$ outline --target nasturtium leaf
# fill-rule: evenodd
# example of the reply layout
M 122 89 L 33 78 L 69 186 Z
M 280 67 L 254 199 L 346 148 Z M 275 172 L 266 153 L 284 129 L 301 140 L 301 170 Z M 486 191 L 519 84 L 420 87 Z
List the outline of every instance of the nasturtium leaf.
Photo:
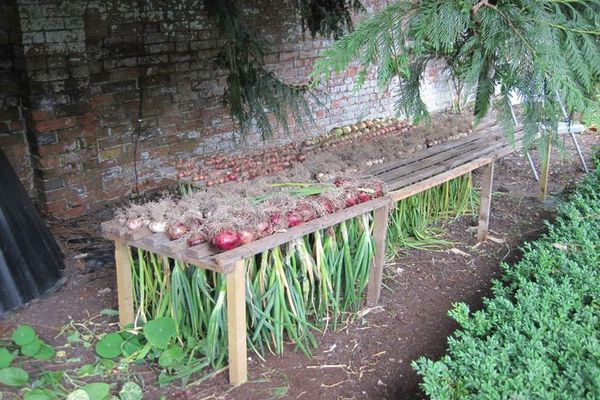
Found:
M 67 400 L 90 400 L 90 398 L 88 394 L 85 390 L 81 389 L 77 389 L 69 394 L 66 399 Z
M 55 400 L 56 396 L 50 392 L 40 388 L 37 388 L 30 391 L 29 391 L 24 395 L 23 400 Z
M 110 385 L 106 383 L 100 382 L 92 383 L 83 386 L 82 389 L 85 390 L 88 395 L 90 400 L 107 400 L 110 395 Z
M 0 369 L 8 367 L 12 362 L 16 355 L 12 353 L 7 349 L 3 347 L 1 348 L 0 349 Z
M 119 394 L 121 400 L 141 400 L 143 395 L 142 390 L 139 385 L 133 382 L 126 382 L 123 386 Z
M 184 358 L 185 354 L 181 348 L 177 346 L 172 346 L 166 350 L 160 355 L 159 360 L 159 365 L 166 368 L 171 366 Z
M 122 337 L 117 333 L 109 333 L 101 338 L 96 344 L 95 348 L 96 352 L 100 357 L 112 359 L 121 355 L 121 345 L 123 341 Z
M 122 350 L 122 354 L 125 356 L 129 356 L 140 350 L 141 350 L 142 347 L 140 343 L 136 340 L 128 340 L 123 343 Z
M 9 386 L 23 386 L 28 383 L 29 377 L 28 373 L 24 370 L 20 368 L 12 367 L 7 367 L 9 368 L 0 369 L 0 383 Z
M 31 357 L 35 355 L 40 349 L 44 343 L 38 338 L 35 338 L 34 340 L 26 344 L 21 347 L 21 354 L 25 356 Z
M 145 337 L 152 346 L 162 349 L 166 348 L 170 341 L 176 334 L 176 328 L 174 320 L 169 317 L 161 317 L 154 320 L 147 322 L 143 330 Z
M 21 346 L 25 345 L 31 342 L 37 338 L 34 329 L 27 325 L 20 325 L 13 333 L 11 338 L 16 345 Z
M 100 365 L 104 368 L 108 370 L 111 370 L 115 368 L 116 364 L 112 359 L 100 359 L 99 362 Z
M 46 344 L 42 344 L 38 352 L 33 355 L 33 358 L 46 361 L 52 359 L 55 355 L 56 354 L 54 349 L 50 346 Z

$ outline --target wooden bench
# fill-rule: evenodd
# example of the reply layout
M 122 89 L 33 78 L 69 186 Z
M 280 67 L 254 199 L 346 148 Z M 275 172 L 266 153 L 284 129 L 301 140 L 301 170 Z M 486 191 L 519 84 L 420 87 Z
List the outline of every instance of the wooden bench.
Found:
M 187 248 L 185 241 L 169 241 L 164 234 L 155 234 L 146 229 L 133 232 L 111 221 L 102 224 L 103 237 L 115 241 L 115 252 L 120 323 L 124 325 L 134 321 L 134 304 L 132 288 L 132 274 L 129 263 L 129 246 L 139 248 L 193 265 L 226 274 L 229 370 L 230 382 L 236 386 L 247 381 L 247 351 L 246 338 L 245 279 L 244 260 L 255 255 L 311 233 L 334 225 L 369 212 L 374 211 L 374 234 L 375 252 L 367 289 L 367 306 L 376 306 L 380 297 L 389 209 L 398 201 L 455 178 L 480 167 L 484 167 L 483 184 L 479 217 L 478 240 L 483 241 L 487 236 L 494 166 L 494 161 L 511 153 L 516 148 L 507 143 L 503 134 L 496 126 L 457 140 L 431 147 L 413 154 L 408 157 L 373 168 L 366 174 L 382 179 L 389 191 L 385 196 L 357 205 L 253 242 L 230 251 L 218 253 L 207 243 Z M 516 146 L 521 144 L 517 139 Z

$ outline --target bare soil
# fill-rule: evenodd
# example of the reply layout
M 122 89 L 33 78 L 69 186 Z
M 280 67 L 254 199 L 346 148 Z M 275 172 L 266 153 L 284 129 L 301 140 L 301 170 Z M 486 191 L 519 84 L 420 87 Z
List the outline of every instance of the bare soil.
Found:
M 282 358 L 268 354 L 264 363 L 250 352 L 249 383 L 237 388 L 229 387 L 226 370 L 198 385 L 183 390 L 174 386 L 163 388 L 154 387 L 156 372 L 149 366 L 134 367 L 130 377 L 144 385 L 145 399 L 156 399 L 163 393 L 169 398 L 198 399 L 412 399 L 424 397 L 418 386 L 419 378 L 410 366 L 411 362 L 421 356 L 437 359 L 444 353 L 448 337 L 457 326 L 446 314 L 453 303 L 465 301 L 473 310 L 481 307 L 483 298 L 489 294 L 491 281 L 501 276 L 500 263 L 518 261 L 523 242 L 537 239 L 545 230 L 544 221 L 553 219 L 562 193 L 580 179 L 582 173 L 571 142 L 564 142 L 569 159 L 552 159 L 548 201 L 541 203 L 537 198 L 537 185 L 525 158 L 520 155 L 511 155 L 497 163 L 490 223 L 491 235 L 496 239 L 477 246 L 473 228 L 476 223 L 474 216 L 466 216 L 444 223 L 445 237 L 453 242 L 453 247 L 468 254 L 462 255 L 445 250 L 438 251 L 410 250 L 388 262 L 380 306 L 362 311 L 359 315 L 349 318 L 346 325 L 336 332 L 326 331 L 310 359 L 290 347 Z M 0 320 L 0 336 L 5 336 L 19 324 L 30 324 L 36 328 L 41 337 L 57 347 L 65 344 L 65 337 L 56 337 L 61 328 L 73 321 L 80 322 L 87 321 L 105 308 L 117 308 L 114 263 L 111 243 L 99 237 L 99 223 L 112 217 L 112 209 L 107 209 L 74 221 L 48 221 L 66 256 L 66 283 L 58 292 L 33 301 L 23 308 L 3 316 Z M 80 362 L 46 364 L 47 368 L 75 369 L 81 364 L 93 361 L 93 349 L 60 347 L 67 353 L 63 359 L 80 357 Z M 114 329 L 116 318 L 99 317 L 87 325 L 97 332 Z M 600 144 L 600 136 L 580 135 L 578 139 L 586 155 L 590 156 L 592 146 Z M 117 375 L 112 381 L 127 379 L 122 375 Z M 479 176 L 475 172 L 475 181 L 479 183 Z

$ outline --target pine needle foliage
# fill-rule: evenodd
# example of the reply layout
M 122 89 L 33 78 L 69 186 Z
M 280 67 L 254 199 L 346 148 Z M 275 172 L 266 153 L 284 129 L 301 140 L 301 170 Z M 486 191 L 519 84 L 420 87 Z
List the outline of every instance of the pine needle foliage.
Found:
M 325 37 L 332 37 L 336 39 L 353 30 L 352 14 L 364 11 L 364 7 L 360 1 L 356 0 L 297 0 L 296 4 L 301 18 L 303 33 L 308 29 L 314 39 L 319 34 Z
M 566 0 L 427 0 L 417 1 L 401 0 L 372 15 L 359 24 L 353 32 L 344 36 L 323 52 L 315 65 L 312 77 L 315 85 L 330 77 L 332 73 L 341 74 L 355 61 L 359 68 L 357 88 L 362 85 L 368 72 L 375 66 L 380 87 L 387 87 L 396 76 L 399 82 L 396 92 L 396 111 L 412 118 L 417 121 L 427 116 L 428 112 L 420 94 L 420 83 L 429 60 L 445 60 L 454 79 L 458 80 L 465 91 L 463 95 L 474 99 L 474 114 L 480 120 L 494 107 L 508 133 L 512 133 L 513 125 L 510 109 L 510 96 L 516 93 L 521 97 L 526 137 L 536 137 L 540 123 L 554 127 L 560 115 L 560 102 L 564 103 L 569 111 L 585 110 L 593 99 L 593 91 L 600 78 L 600 1 Z
M 292 85 L 285 82 L 265 67 L 265 56 L 269 53 L 270 45 L 250 31 L 237 0 L 204 0 L 204 8 L 209 15 L 215 19 L 224 41 L 215 61 L 216 67 L 226 71 L 227 86 L 223 102 L 228 106 L 231 115 L 238 124 L 242 139 L 246 138 L 253 127 L 257 128 L 263 140 L 271 139 L 276 126 L 282 127 L 286 134 L 290 134 L 290 122 L 293 120 L 297 126 L 303 126 L 306 119 L 313 123 L 307 97 L 307 86 Z

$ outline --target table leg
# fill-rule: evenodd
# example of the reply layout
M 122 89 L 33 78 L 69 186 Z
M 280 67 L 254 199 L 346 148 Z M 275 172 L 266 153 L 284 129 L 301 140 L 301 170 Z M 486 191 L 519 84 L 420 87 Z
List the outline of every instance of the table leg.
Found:
M 549 174 L 550 163 L 551 151 L 551 137 L 546 137 L 544 145 L 545 145 L 546 156 L 542 163 L 540 181 L 540 188 L 539 197 L 540 201 L 545 201 L 547 195 L 547 191 Z
M 390 205 L 385 205 L 387 206 L 374 210 L 374 239 L 375 253 L 369 276 L 367 291 L 367 306 L 372 307 L 377 305 L 380 296 L 385 255 L 386 238 L 387 228 L 389 217 Z
M 244 259 L 235 263 L 231 272 L 226 275 L 227 291 L 228 354 L 229 360 L 229 373 L 230 383 L 236 386 L 247 382 L 247 354 L 246 331 L 246 307 L 245 296 L 246 287 L 245 283 L 246 275 Z
M 132 276 L 129 254 L 129 247 L 124 243 L 118 240 L 114 241 L 115 249 L 115 253 L 116 271 L 118 298 L 119 322 L 121 327 L 134 322 L 134 304 L 133 299 Z
M 487 239 L 492 195 L 492 189 L 494 169 L 494 162 L 491 162 L 483 167 L 483 174 L 482 189 L 480 199 L 480 204 L 479 219 L 477 240 L 481 243 Z

